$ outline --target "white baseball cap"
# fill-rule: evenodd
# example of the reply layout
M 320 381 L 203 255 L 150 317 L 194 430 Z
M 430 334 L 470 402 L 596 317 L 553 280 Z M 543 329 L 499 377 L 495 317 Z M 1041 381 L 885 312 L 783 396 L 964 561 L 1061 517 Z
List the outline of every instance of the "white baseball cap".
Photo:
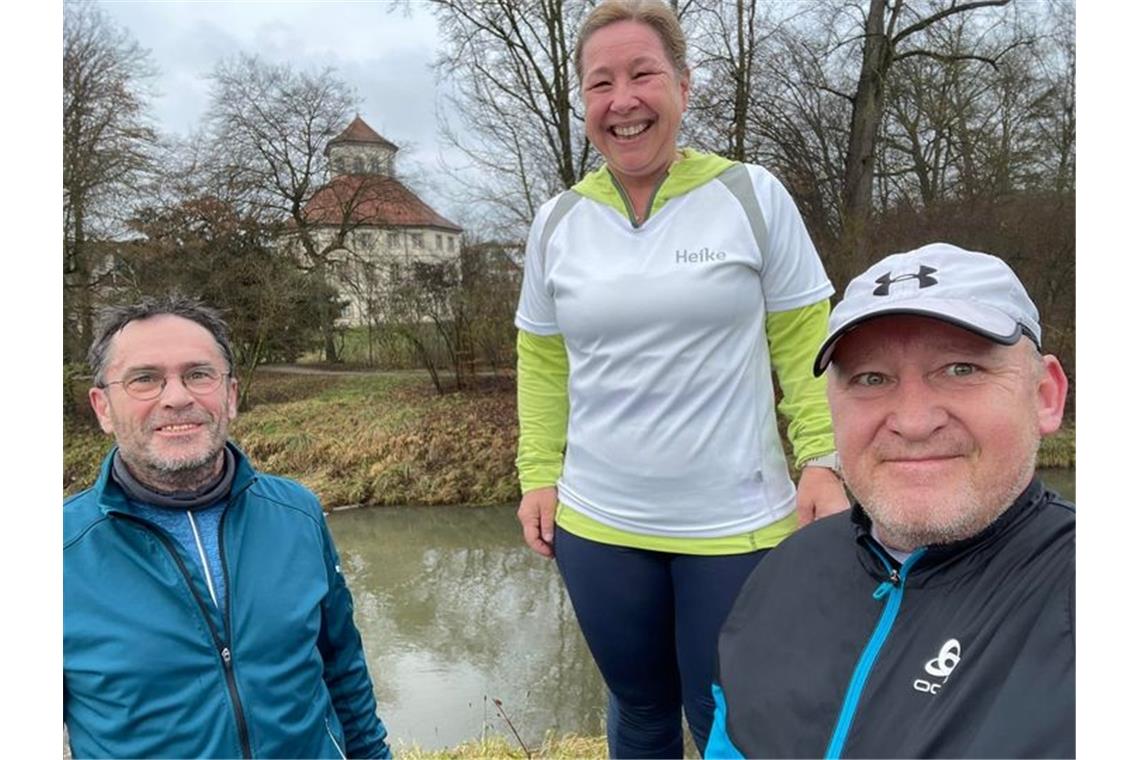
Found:
M 838 340 L 863 322 L 887 315 L 915 315 L 931 317 L 957 326 L 1004 345 L 1013 345 L 1025 334 L 1041 349 L 1041 330 L 1038 311 L 1015 273 L 1004 261 L 992 255 L 970 251 L 945 243 L 932 243 L 912 251 L 888 256 L 851 281 L 829 318 L 829 333 L 818 353 L 812 369 L 816 376 L 822 375 L 830 362 Z

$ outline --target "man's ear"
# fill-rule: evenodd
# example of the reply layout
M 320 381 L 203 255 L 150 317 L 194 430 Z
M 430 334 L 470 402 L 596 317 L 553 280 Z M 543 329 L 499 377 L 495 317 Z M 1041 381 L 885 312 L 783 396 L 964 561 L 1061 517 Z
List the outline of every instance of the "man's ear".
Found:
M 231 376 L 228 378 L 227 407 L 228 419 L 232 421 L 237 416 L 239 396 L 238 395 L 238 380 Z
M 1052 434 L 1060 427 L 1064 412 L 1068 387 L 1068 379 L 1058 359 L 1052 355 L 1047 355 L 1042 358 L 1044 368 L 1037 385 L 1037 394 L 1039 430 L 1042 435 Z
M 114 427 L 112 418 L 110 412 L 110 406 L 105 389 L 95 387 L 89 388 L 89 401 L 99 421 L 101 427 L 104 432 L 110 434 L 114 434 Z

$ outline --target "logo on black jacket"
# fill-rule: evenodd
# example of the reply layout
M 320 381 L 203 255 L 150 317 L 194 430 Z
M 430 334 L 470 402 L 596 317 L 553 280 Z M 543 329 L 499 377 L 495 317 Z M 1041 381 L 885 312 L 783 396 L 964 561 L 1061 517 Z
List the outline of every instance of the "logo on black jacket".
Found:
M 928 681 L 922 678 L 916 679 L 913 685 L 916 691 L 937 695 L 961 659 L 961 646 L 957 639 L 951 638 L 943 644 L 937 656 L 926 663 L 924 668 L 927 674 L 936 679 L 941 679 L 941 682 Z
M 920 265 L 918 273 L 903 274 L 893 279 L 889 271 L 874 281 L 880 285 L 871 292 L 876 296 L 888 296 L 892 284 L 916 278 L 920 289 L 937 284 L 938 280 L 931 276 L 938 271 L 936 268 Z

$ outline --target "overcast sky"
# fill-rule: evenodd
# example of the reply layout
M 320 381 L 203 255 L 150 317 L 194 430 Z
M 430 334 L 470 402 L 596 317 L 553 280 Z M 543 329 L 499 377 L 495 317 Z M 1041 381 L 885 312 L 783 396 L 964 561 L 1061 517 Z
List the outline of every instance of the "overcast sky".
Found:
M 150 0 L 99 0 L 98 5 L 119 25 L 125 27 L 150 54 L 159 71 L 153 112 L 162 130 L 182 135 L 197 127 L 208 106 L 209 88 L 206 77 L 220 59 L 251 52 L 271 62 L 286 62 L 298 69 L 335 67 L 339 76 L 357 91 L 362 118 L 379 133 L 402 148 L 397 159 L 397 170 L 426 201 L 446 216 L 462 224 L 462 209 L 447 198 L 439 167 L 443 157 L 438 143 L 437 110 L 442 98 L 431 67 L 438 45 L 437 23 L 425 3 L 413 2 L 395 9 L 390 1 L 352 2 L 332 0 L 301 2 L 267 2 L 220 0 Z

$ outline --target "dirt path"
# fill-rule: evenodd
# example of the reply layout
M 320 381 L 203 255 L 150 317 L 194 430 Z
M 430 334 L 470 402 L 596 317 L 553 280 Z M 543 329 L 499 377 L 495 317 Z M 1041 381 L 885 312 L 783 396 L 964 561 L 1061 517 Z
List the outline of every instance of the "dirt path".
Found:
M 314 375 L 327 376 L 416 376 L 428 377 L 428 373 L 424 370 L 391 370 L 369 369 L 336 369 L 306 365 L 290 364 L 266 364 L 258 367 L 256 371 L 277 374 Z

